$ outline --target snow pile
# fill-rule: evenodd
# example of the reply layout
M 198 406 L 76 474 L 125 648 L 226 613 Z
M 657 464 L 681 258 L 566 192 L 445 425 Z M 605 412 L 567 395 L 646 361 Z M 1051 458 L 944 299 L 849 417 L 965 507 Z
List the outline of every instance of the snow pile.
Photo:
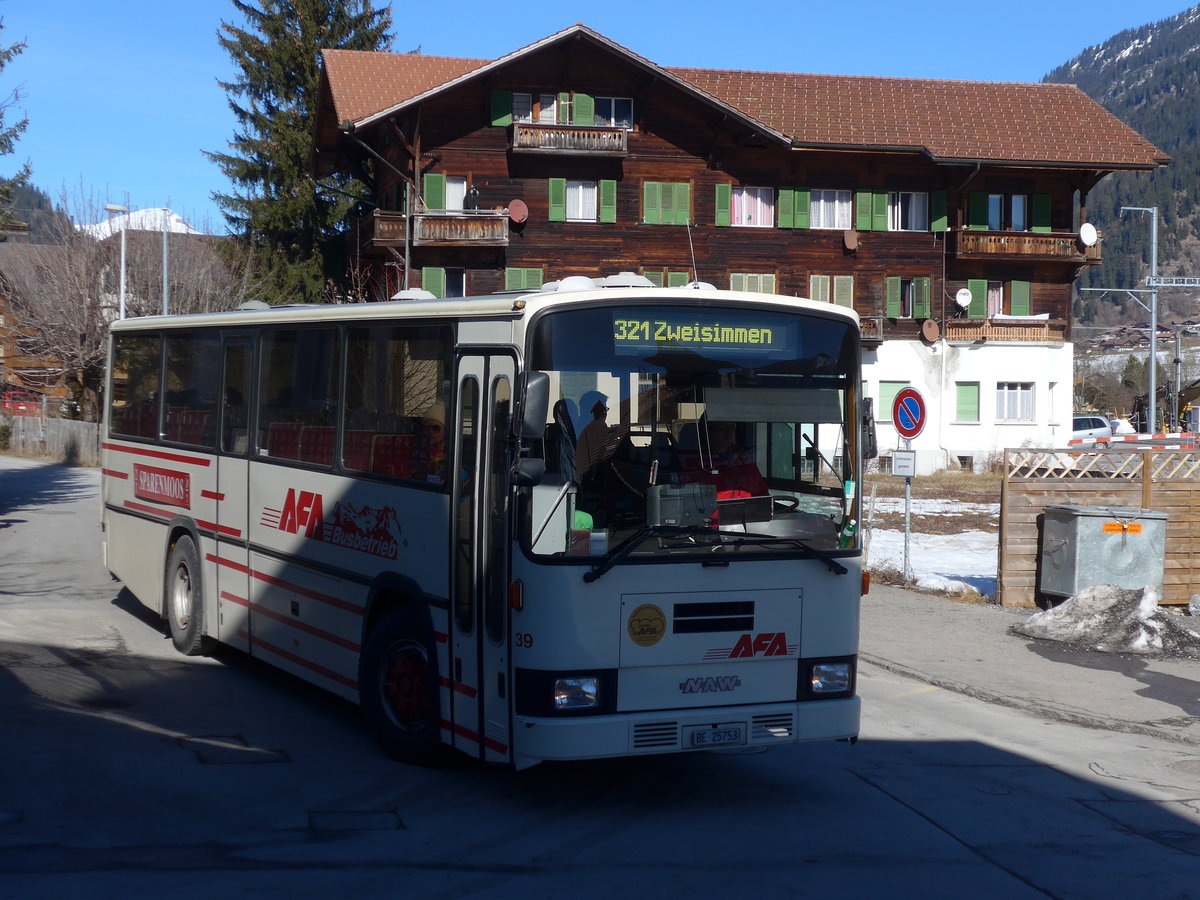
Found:
M 1124 589 L 1111 585 L 1099 585 L 1086 588 L 1058 606 L 1036 613 L 1024 622 L 1011 626 L 1011 632 L 1029 637 L 1058 641 L 1104 652 L 1155 655 L 1180 655 L 1200 658 L 1200 637 L 1174 621 L 1170 615 L 1159 609 L 1157 592 L 1152 588 Z

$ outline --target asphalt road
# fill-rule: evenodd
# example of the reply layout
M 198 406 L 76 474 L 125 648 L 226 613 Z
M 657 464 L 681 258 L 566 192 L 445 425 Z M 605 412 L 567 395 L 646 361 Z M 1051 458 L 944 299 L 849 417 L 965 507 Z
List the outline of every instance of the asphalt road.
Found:
M 465 764 L 439 769 L 412 768 L 386 759 L 367 736 L 353 707 L 231 651 L 208 658 L 180 657 L 144 607 L 101 569 L 98 547 L 98 472 L 0 458 L 0 897 L 320 897 L 350 895 L 433 897 L 875 897 L 1200 897 L 1200 761 L 1196 749 L 1146 735 L 1082 728 L 950 691 L 867 664 L 862 671 L 863 735 L 858 744 L 806 745 L 754 754 L 726 752 L 541 766 L 520 773 Z

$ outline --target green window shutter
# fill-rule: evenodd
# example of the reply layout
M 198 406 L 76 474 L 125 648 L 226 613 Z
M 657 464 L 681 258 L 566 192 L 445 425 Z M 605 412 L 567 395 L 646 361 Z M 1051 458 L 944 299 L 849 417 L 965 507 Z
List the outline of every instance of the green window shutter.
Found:
M 930 226 L 932 232 L 946 232 L 948 228 L 948 215 L 947 190 L 936 190 L 931 193 L 931 219 Z
M 826 275 L 810 275 L 809 284 L 809 298 L 815 301 L 824 302 L 830 302 L 830 276 Z
M 599 223 L 616 223 L 617 181 L 609 179 L 599 181 Z
M 558 124 L 569 124 L 570 119 L 569 115 L 571 95 L 569 92 L 559 92 L 556 107 L 556 118 Z
M 690 280 L 688 272 L 669 272 L 667 278 L 667 286 L 672 287 L 681 287 L 686 285 Z
M 544 280 L 543 275 L 543 271 L 540 266 L 535 268 L 527 268 L 524 270 L 525 274 L 525 282 L 524 287 L 527 289 L 540 289 Z
M 988 230 L 988 195 L 984 192 L 971 192 L 969 196 L 968 213 L 968 225 L 970 230 Z
M 834 276 L 833 282 L 834 286 L 833 295 L 833 302 L 837 305 L 852 309 L 854 306 L 854 276 L 850 275 Z
M 662 203 L 661 197 L 662 193 L 662 184 L 657 182 L 645 182 L 643 186 L 643 223 L 648 224 L 660 224 Z
M 987 311 L 987 279 L 969 279 L 967 283 L 968 289 L 972 295 L 970 304 L 968 308 L 968 316 L 974 318 L 985 318 Z
M 664 190 L 664 222 L 677 225 L 690 225 L 690 183 L 675 183 L 670 185 L 672 197 L 672 214 L 668 217 L 665 201 L 666 193 Z
M 543 280 L 541 268 L 507 267 L 505 271 L 505 290 L 527 290 L 540 288 Z
M 877 231 L 888 231 L 888 192 L 884 191 L 875 191 L 872 197 L 872 230 Z
M 595 100 L 591 95 L 574 93 L 571 111 L 572 125 L 585 126 L 595 126 Z
M 898 318 L 901 314 L 901 279 L 898 277 L 886 277 L 886 292 L 885 317 L 890 318 Z
M 1012 315 L 1029 315 L 1031 304 L 1031 283 L 1027 281 L 1014 281 L 1010 282 L 1010 306 Z
M 859 231 L 870 231 L 872 224 L 872 213 L 873 193 L 869 191 L 858 191 L 855 196 L 855 228 Z
M 1034 194 L 1032 202 L 1031 232 L 1046 233 L 1051 232 L 1051 199 L 1049 195 L 1041 194 Z
M 512 124 L 512 90 L 498 90 L 491 93 L 491 125 L 496 126 L 507 126 Z
M 979 422 L 979 383 L 956 383 L 956 405 L 955 420 L 959 422 Z
M 726 227 L 731 226 L 731 184 L 716 184 L 715 189 L 715 225 L 719 227 Z
M 437 297 L 441 298 L 445 296 L 445 269 L 442 267 L 422 267 L 422 285 L 424 289 L 431 292 Z
M 664 277 L 663 272 L 658 270 L 654 270 L 650 271 L 644 271 L 643 274 L 655 287 L 663 287 Z
M 879 394 L 879 404 L 877 408 L 877 421 L 892 422 L 892 411 L 896 395 L 902 389 L 909 386 L 911 382 L 903 381 L 880 381 Z
M 809 188 L 795 188 L 794 215 L 794 227 L 798 229 L 806 229 L 810 227 L 810 203 L 811 197 Z
M 444 174 L 425 174 L 422 180 L 423 196 L 426 209 L 440 210 L 445 208 L 445 188 L 446 178 Z
M 566 222 L 566 178 L 548 178 L 549 209 L 549 222 Z
M 794 223 L 795 215 L 794 209 L 795 205 L 795 189 L 785 187 L 777 189 L 777 227 L 790 229 L 795 227 Z
M 745 274 L 737 273 L 730 274 L 730 289 L 733 291 L 747 291 L 747 277 Z
M 931 279 L 927 277 L 920 277 L 913 280 L 914 301 L 913 306 L 913 317 L 922 319 L 929 318 L 931 314 Z

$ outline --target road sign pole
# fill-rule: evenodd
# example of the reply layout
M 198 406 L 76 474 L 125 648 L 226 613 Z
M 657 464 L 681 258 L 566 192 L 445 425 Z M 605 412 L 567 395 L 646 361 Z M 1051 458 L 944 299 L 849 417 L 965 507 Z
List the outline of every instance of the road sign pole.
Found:
M 902 580 L 906 584 L 910 579 L 911 568 L 910 563 L 910 538 L 911 534 L 910 523 L 911 493 L 912 476 L 905 476 L 905 483 L 904 535 Z M 905 450 L 911 450 L 911 441 L 905 438 Z

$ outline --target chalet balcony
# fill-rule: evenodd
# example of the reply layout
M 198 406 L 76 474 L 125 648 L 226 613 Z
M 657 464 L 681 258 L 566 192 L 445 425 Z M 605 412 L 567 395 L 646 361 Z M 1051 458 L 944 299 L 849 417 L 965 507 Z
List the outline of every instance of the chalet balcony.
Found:
M 943 335 L 949 343 L 963 344 L 991 342 L 1030 343 L 1060 345 L 1066 341 L 1067 321 L 1060 319 L 1047 319 L 1025 317 L 969 319 L 949 319 L 944 322 Z
M 1058 261 L 1076 264 L 1099 265 L 1102 261 L 1102 240 L 1098 237 L 1093 246 L 1084 246 L 1077 234 L 1069 232 L 1036 233 L 1032 232 L 999 232 L 963 230 L 956 232 L 956 254 L 959 259 L 1020 261 Z
M 504 209 L 490 210 L 423 210 L 412 217 L 413 232 L 410 239 L 413 246 L 508 246 L 508 211 Z M 360 244 L 372 247 L 403 247 L 405 240 L 406 215 L 393 211 L 375 210 L 372 216 L 361 223 Z
M 622 126 L 580 126 L 561 124 L 531 123 L 513 123 L 511 151 L 521 153 L 563 154 L 575 155 L 625 157 L 628 151 L 628 130 Z

